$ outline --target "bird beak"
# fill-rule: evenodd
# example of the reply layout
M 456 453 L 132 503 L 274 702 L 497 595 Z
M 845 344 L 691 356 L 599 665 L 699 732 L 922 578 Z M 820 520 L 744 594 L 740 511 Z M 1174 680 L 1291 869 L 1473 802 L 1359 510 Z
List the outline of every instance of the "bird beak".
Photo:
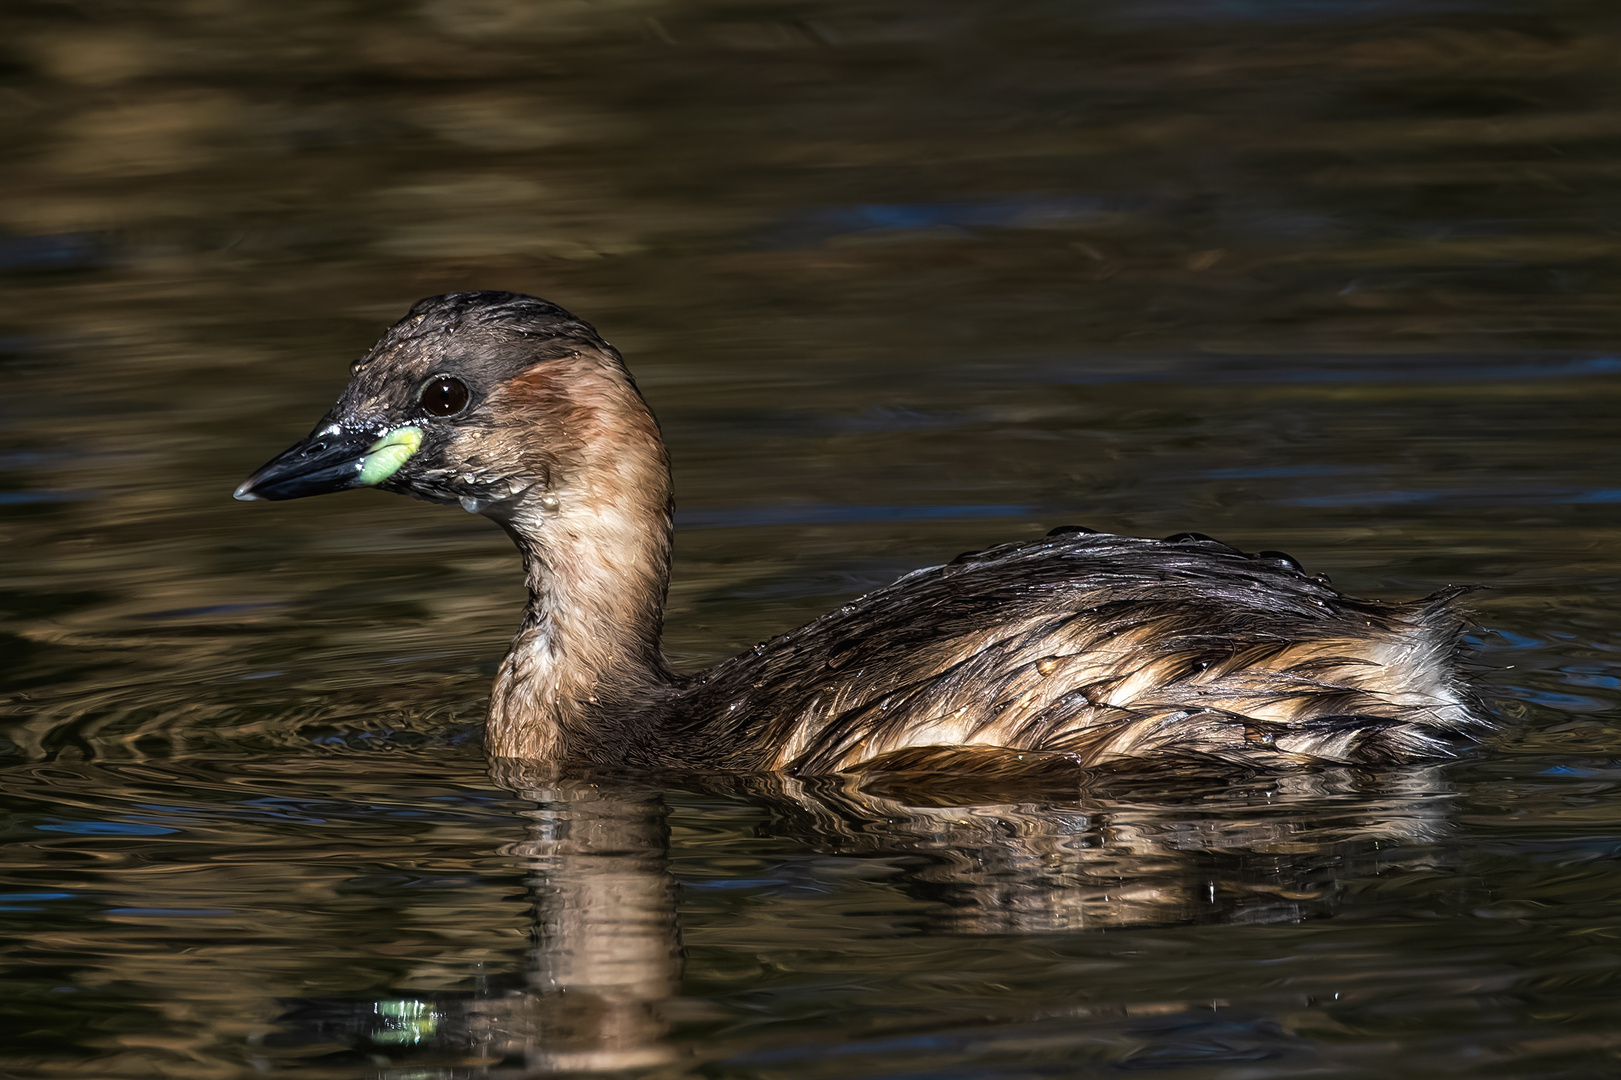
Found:
M 379 436 L 376 430 L 354 431 L 329 423 L 265 464 L 234 490 L 234 497 L 243 501 L 262 500 L 280 501 L 379 484 L 393 475 L 421 447 L 422 429 L 409 426 L 393 429 Z

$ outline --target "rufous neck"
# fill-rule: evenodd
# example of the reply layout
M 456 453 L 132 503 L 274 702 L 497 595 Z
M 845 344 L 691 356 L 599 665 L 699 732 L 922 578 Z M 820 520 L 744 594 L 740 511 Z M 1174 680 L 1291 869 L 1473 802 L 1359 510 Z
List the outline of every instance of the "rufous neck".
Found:
M 571 400 L 577 411 L 569 451 L 537 472 L 546 478 L 527 488 L 498 518 L 522 552 L 529 598 L 521 628 L 499 672 L 493 689 L 486 745 L 491 755 L 539 760 L 615 760 L 614 742 L 635 738 L 629 719 L 638 706 L 672 682 L 659 648 L 671 551 L 671 486 L 668 459 L 651 414 L 627 377 L 622 385 L 587 386 Z

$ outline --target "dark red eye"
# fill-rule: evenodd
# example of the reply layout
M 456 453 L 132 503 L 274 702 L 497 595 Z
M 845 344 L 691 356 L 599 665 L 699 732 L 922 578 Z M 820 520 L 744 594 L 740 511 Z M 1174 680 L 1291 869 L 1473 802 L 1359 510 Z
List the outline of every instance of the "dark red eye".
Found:
M 423 411 L 433 416 L 444 417 L 455 415 L 464 409 L 469 402 L 470 394 L 466 385 L 457 379 L 445 376 L 439 376 L 431 379 L 426 383 L 420 394 L 419 403 Z

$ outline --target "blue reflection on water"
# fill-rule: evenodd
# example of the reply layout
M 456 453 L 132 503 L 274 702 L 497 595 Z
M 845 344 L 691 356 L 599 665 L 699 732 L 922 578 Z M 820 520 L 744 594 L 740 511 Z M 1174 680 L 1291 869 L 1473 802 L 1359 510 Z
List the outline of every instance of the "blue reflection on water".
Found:
M 1546 641 L 1510 630 L 1499 628 L 1494 628 L 1481 635 L 1467 634 L 1463 636 L 1470 649 L 1481 650 L 1522 649 L 1537 649 L 1547 645 Z
M 1280 505 L 1307 507 L 1338 507 L 1421 504 L 1482 505 L 1581 505 L 1621 503 L 1621 489 L 1583 489 L 1505 490 L 1498 488 L 1469 488 L 1465 489 L 1402 490 L 1362 491 L 1279 500 Z
M 1072 196 L 1066 197 L 1011 196 L 995 200 L 952 202 L 869 203 L 811 209 L 786 224 L 771 241 L 771 246 L 793 247 L 814 245 L 835 237 L 853 234 L 985 228 L 1043 227 L 1089 220 L 1138 207 L 1144 201 L 1138 197 Z
M 0 893 L 0 912 L 40 912 L 48 909 L 40 902 L 77 898 L 76 894 L 68 892 L 17 892 L 15 893 Z
M 92 234 L 84 233 L 61 233 L 41 235 L 12 235 L 0 236 L 0 271 L 39 270 L 55 270 L 96 265 L 107 261 L 107 251 Z
M 1573 685 L 1605 689 L 1621 689 L 1621 677 L 1604 673 L 1600 670 L 1585 666 L 1562 668 L 1561 673 L 1565 681 Z
M 28 505 L 87 500 L 94 497 L 92 492 L 54 489 L 32 489 L 26 490 L 0 491 L 0 505 Z
M 1517 699 L 1571 713 L 1586 713 L 1604 711 L 1610 707 L 1610 703 L 1593 697 L 1534 689 L 1520 685 L 1504 687 L 1504 690 Z
M 37 830 L 92 836 L 153 836 L 174 834 L 180 830 L 146 823 L 123 821 L 59 821 L 35 826 Z

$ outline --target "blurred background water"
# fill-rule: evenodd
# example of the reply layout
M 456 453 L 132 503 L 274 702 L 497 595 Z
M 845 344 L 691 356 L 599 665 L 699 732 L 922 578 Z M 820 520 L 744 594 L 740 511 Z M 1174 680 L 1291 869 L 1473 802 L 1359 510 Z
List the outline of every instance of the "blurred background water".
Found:
M 0 8 L 0 795 L 7 813 L 0 873 L 0 1069 L 18 1077 L 463 1076 L 616 1070 L 723 1077 L 1032 1077 L 1146 1070 L 1183 1077 L 1612 1075 L 1621 1052 L 1621 879 L 1618 399 L 1621 392 L 1621 14 L 1581 0 L 1099 0 L 1071 3 L 587 0 L 17 2 Z M 1202 781 L 1088 778 L 1063 791 L 859 790 L 836 781 L 491 774 L 477 743 L 487 683 L 518 617 L 517 558 L 485 521 L 372 493 L 273 507 L 232 503 L 231 486 L 314 424 L 346 380 L 346 365 L 418 297 L 467 287 L 531 291 L 587 317 L 624 352 L 666 432 L 676 468 L 679 531 L 667 647 L 684 666 L 713 661 L 918 566 L 1068 522 L 1152 536 L 1195 528 L 1248 548 L 1284 548 L 1352 593 L 1397 597 L 1477 582 L 1479 682 L 1507 726 L 1490 752 L 1459 765 Z

